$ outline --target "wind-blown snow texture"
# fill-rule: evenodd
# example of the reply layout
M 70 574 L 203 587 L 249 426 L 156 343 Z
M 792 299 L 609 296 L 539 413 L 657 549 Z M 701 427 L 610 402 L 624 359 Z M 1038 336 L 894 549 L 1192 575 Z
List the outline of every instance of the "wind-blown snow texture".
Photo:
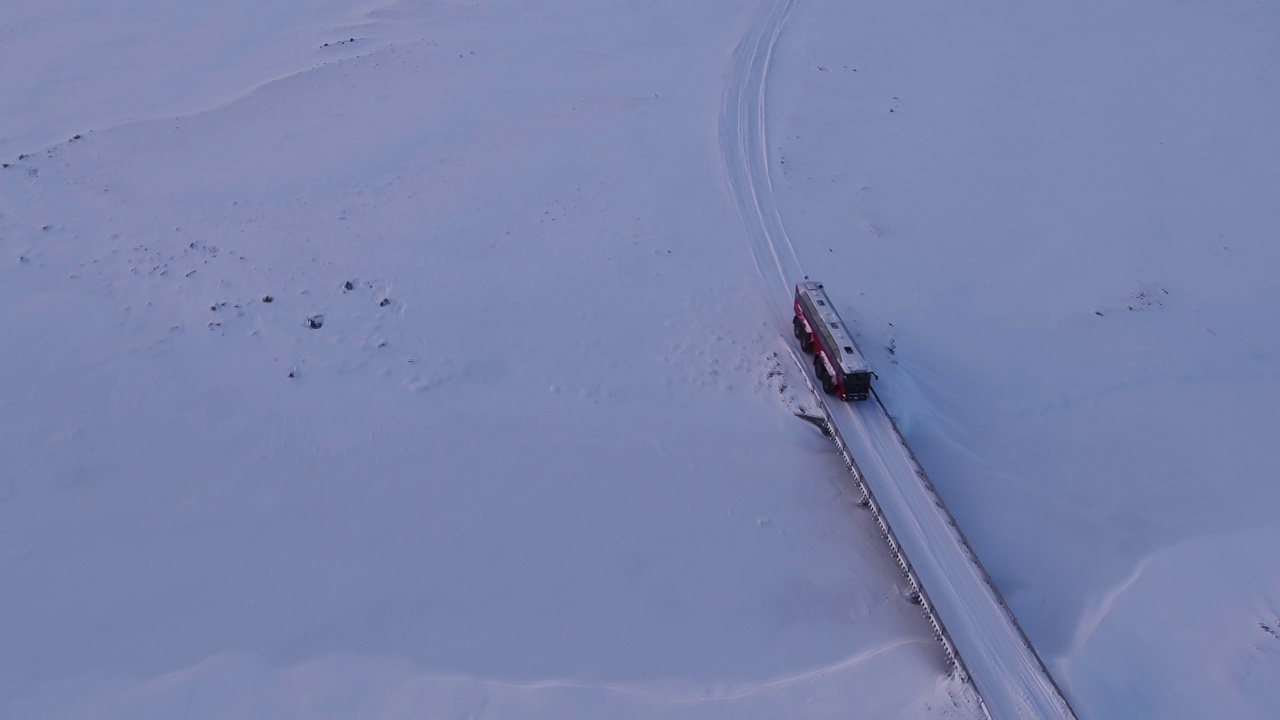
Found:
M 654 717 L 972 717 L 972 696 L 946 678 L 942 657 L 827 442 L 788 412 L 808 402 L 778 355 L 785 330 L 756 273 L 718 144 L 718 121 L 737 43 L 776 2 L 259 2 L 187 3 L 12 0 L 0 15 L 0 458 L 0 704 L 18 717 Z M 774 48 L 764 118 L 780 218 L 805 268 L 819 268 L 844 317 L 857 323 L 888 407 L 1081 717 L 1269 717 L 1280 704 L 1280 490 L 1270 408 L 1280 396 L 1277 349 L 1280 116 L 1280 16 L 1263 2 L 1030 5 L 811 1 L 796 4 Z

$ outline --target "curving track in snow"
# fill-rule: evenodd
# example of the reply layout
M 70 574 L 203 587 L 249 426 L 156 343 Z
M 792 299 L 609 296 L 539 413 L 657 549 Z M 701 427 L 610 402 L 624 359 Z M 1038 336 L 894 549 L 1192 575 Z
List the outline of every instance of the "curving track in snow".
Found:
M 790 307 L 791 282 L 803 276 L 798 258 L 782 223 L 774 198 L 769 167 L 765 117 L 765 89 L 773 50 L 784 23 L 797 0 L 765 0 L 765 10 L 756 16 L 735 51 L 720 121 L 720 140 L 727 181 L 743 219 L 744 228 L 749 237 L 756 268 L 771 294 L 772 306 L 779 308 Z
M 961 678 L 973 684 L 990 718 L 1074 718 L 1073 712 L 877 396 L 874 402 L 851 404 L 835 402 L 823 408 L 836 440 L 893 553 L 920 598 L 923 610 Z M 757 268 L 775 308 L 790 308 L 792 285 L 805 274 L 776 207 L 769 169 L 765 94 L 773 51 L 783 26 L 797 0 L 766 0 L 736 49 L 721 116 L 720 139 L 728 184 L 741 214 Z M 813 391 L 814 383 L 806 363 L 792 354 Z

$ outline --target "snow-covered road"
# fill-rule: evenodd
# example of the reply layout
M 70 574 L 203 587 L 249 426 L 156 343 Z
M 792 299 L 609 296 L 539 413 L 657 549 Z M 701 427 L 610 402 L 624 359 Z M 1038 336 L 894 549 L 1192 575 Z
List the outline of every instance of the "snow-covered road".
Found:
M 828 402 L 831 415 L 880 511 L 909 561 L 913 571 L 990 714 L 996 718 L 1068 718 L 1074 715 L 940 498 L 878 399 L 874 402 L 851 404 Z
M 1072 711 L 909 448 L 883 405 L 878 400 L 857 405 L 828 402 L 828 415 L 852 460 L 896 549 L 921 587 L 925 612 L 938 627 L 945 646 L 974 684 L 989 715 L 998 718 L 1071 718 Z M 737 48 L 722 115 L 721 144 L 729 187 L 739 206 L 757 268 L 777 309 L 789 307 L 790 285 L 805 276 L 772 195 L 764 105 L 771 55 L 795 0 L 771 0 L 764 5 Z M 810 373 L 805 363 L 797 363 L 803 373 Z

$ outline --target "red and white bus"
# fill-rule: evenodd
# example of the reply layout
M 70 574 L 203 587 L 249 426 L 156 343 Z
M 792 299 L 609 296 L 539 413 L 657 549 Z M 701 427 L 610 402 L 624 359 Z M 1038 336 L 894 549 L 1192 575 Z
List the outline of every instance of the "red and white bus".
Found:
M 870 395 L 871 369 L 858 349 L 851 335 L 827 296 L 821 282 L 805 281 L 796 285 L 793 326 L 796 337 L 805 353 L 815 353 L 814 364 L 815 372 L 825 392 L 845 400 L 867 400 Z

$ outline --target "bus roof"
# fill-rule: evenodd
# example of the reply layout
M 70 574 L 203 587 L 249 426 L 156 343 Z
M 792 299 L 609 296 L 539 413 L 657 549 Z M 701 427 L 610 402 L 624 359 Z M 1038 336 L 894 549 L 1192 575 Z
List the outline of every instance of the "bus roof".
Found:
M 863 357 L 848 330 L 832 304 L 821 283 L 814 281 L 805 281 L 797 284 L 796 289 L 797 294 L 809 297 L 811 309 L 815 312 L 836 346 L 828 350 L 838 353 L 839 357 L 835 358 L 843 373 L 870 372 L 870 366 Z

